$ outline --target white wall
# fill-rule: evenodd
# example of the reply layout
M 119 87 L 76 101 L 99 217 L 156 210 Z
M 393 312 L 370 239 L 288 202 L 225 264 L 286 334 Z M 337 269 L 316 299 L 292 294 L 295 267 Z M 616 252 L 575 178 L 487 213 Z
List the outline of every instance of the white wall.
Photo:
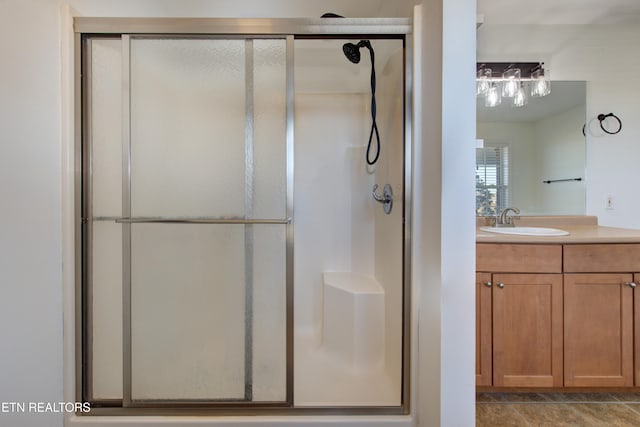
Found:
M 443 341 L 441 370 L 442 374 L 441 394 L 443 399 L 441 426 L 471 426 L 475 424 L 475 351 L 475 322 L 474 318 L 475 310 L 475 168 L 475 73 L 469 71 L 474 68 L 476 6 L 473 0 L 443 0 L 442 129 L 442 211 L 441 234 L 442 272 L 442 333 Z
M 640 171 L 637 160 L 640 156 L 640 120 L 640 107 L 635 96 L 628 95 L 640 93 L 640 81 L 636 78 L 640 72 L 640 66 L 632 67 L 625 79 L 600 80 L 589 82 L 587 89 L 589 98 L 587 112 L 590 129 L 597 129 L 587 135 L 587 214 L 598 216 L 599 224 L 603 225 L 632 228 L 640 228 L 640 201 L 637 190 L 640 180 Z M 623 129 L 618 135 L 604 135 L 593 121 L 598 114 L 614 112 L 622 121 Z M 610 194 L 614 197 L 614 210 L 605 209 L 606 196 Z M 620 57 L 628 59 L 640 57 L 639 53 L 625 53 Z
M 587 134 L 586 211 L 587 215 L 597 215 L 600 225 L 640 228 L 640 218 L 637 214 L 640 204 L 636 189 L 640 179 L 640 170 L 636 164 L 640 154 L 640 146 L 637 142 L 640 138 L 640 108 L 635 95 L 640 93 L 640 81 L 637 77 L 640 71 L 640 27 L 632 24 L 613 25 L 483 25 L 478 31 L 478 60 L 484 61 L 505 60 L 544 60 L 551 68 L 552 80 L 587 80 Z M 614 112 L 623 121 L 623 129 L 618 135 L 605 135 L 598 127 L 597 114 Z M 605 200 L 607 193 L 614 196 L 615 210 L 605 210 Z
M 0 356 L 0 402 L 28 402 L 35 401 L 58 402 L 63 400 L 62 358 L 62 314 L 61 195 L 61 95 L 60 26 L 58 2 L 49 0 L 0 2 L 0 52 L 3 58 L 0 85 L 0 180 L 1 218 L 0 225 L 0 335 L 3 341 Z M 62 414 L 22 414 L 0 413 L 0 426 L 53 426 L 62 424 Z
M 585 139 L 581 132 L 585 117 L 585 106 L 579 106 L 562 113 L 553 115 L 534 123 L 534 131 L 536 146 L 534 175 L 532 182 L 535 188 L 536 204 L 539 213 L 550 215 L 581 215 L 585 213 Z M 544 184 L 545 180 L 571 179 L 580 177 L 584 181 L 573 181 Z
M 422 19 L 416 29 L 420 42 L 417 74 L 414 81 L 416 110 L 414 117 L 416 128 L 414 151 L 414 179 L 413 264 L 414 304 L 419 313 L 417 395 L 415 405 L 418 411 L 418 426 L 473 426 L 475 422 L 475 294 L 474 290 L 475 248 L 474 164 L 475 160 L 475 33 L 476 9 L 474 0 L 425 0 L 420 3 L 422 7 Z

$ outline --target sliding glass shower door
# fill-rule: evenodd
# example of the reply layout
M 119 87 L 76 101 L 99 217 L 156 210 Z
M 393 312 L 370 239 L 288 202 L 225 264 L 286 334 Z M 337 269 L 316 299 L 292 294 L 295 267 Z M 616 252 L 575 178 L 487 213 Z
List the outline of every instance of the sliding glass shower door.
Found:
M 290 216 L 292 211 L 287 174 L 292 161 L 287 139 L 287 39 L 272 39 L 122 36 L 122 50 L 122 214 L 114 219 L 122 235 L 122 350 L 122 398 L 125 406 L 174 404 L 254 402 L 287 404 L 291 400 L 287 317 Z M 109 373 L 97 372 L 110 367 L 93 365 L 94 378 L 109 378 Z M 108 275 L 107 268 L 93 268 L 93 284 L 99 284 L 95 271 Z M 93 334 L 93 347 L 100 346 L 101 334 Z M 91 214 L 92 226 L 105 219 Z M 102 162 L 94 149 L 91 163 Z M 102 198 L 93 186 L 93 200 Z

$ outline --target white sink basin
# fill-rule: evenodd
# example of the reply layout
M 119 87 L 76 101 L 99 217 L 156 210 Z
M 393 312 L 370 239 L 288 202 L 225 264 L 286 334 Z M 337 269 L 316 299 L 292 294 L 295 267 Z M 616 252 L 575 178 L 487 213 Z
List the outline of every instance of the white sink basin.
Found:
M 558 236 L 569 235 L 569 232 L 560 229 L 539 227 L 481 227 L 480 230 L 493 233 L 506 234 L 518 235 L 535 236 Z

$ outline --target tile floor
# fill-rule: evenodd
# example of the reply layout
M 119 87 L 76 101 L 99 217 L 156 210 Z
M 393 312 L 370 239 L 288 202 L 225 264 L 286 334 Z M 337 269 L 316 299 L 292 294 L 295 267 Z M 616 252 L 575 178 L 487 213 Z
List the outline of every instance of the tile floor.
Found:
M 537 427 L 547 426 L 551 427 L 570 426 L 588 427 L 592 426 L 613 427 L 640 427 L 640 393 L 476 393 L 476 427 L 524 427 L 528 426 Z

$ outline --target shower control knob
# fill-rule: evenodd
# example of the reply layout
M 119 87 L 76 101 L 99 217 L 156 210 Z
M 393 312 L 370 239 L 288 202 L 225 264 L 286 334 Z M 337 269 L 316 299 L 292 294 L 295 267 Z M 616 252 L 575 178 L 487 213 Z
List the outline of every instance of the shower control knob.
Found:
M 372 195 L 375 200 L 383 204 L 385 214 L 390 214 L 393 206 L 393 193 L 391 185 L 387 184 L 384 186 L 383 193 L 381 196 L 376 193 L 378 186 L 376 183 L 373 187 Z

